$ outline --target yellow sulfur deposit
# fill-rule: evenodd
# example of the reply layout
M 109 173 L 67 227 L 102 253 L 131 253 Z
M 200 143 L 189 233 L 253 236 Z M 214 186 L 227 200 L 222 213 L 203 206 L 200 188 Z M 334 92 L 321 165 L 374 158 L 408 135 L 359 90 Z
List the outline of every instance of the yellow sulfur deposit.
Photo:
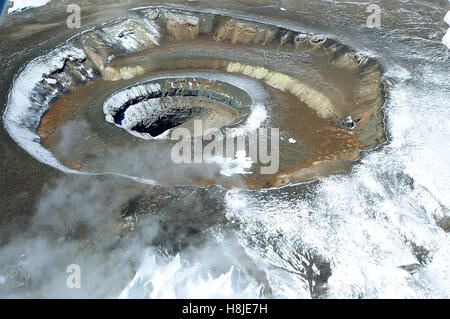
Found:
M 263 67 L 254 66 L 231 62 L 227 68 L 228 72 L 243 74 L 264 81 L 269 85 L 280 90 L 289 92 L 295 95 L 303 102 L 307 104 L 310 108 L 314 109 L 321 118 L 328 119 L 333 119 L 336 115 L 341 116 L 340 112 L 336 109 L 328 97 L 319 91 L 300 80 L 284 74 L 277 72 L 270 71 Z

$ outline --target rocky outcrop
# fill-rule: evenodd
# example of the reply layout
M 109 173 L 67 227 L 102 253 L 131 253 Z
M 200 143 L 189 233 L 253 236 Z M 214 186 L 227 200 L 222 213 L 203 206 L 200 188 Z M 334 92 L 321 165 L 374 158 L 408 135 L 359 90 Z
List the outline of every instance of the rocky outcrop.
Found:
M 125 20 L 125 21 L 103 28 L 103 32 L 107 35 L 109 41 L 116 42 L 126 51 L 131 51 L 133 52 L 142 50 L 146 48 L 152 48 L 158 45 L 160 34 L 158 30 L 158 26 L 153 23 L 149 22 L 146 24 L 142 23 L 129 19 Z
M 450 232 L 450 217 L 443 217 L 443 218 L 439 220 L 438 225 L 446 232 Z
M 216 41 L 230 41 L 234 44 L 238 43 L 251 44 L 260 44 L 265 45 L 270 42 L 274 40 L 278 29 L 277 27 L 270 26 L 253 22 L 234 20 L 236 19 L 230 19 L 230 20 L 222 22 L 223 25 L 219 27 L 215 34 Z

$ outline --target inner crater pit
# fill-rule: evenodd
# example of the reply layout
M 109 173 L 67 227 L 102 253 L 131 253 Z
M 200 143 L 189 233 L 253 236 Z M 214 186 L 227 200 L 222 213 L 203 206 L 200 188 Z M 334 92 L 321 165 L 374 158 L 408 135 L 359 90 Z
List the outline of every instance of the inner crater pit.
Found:
M 159 136 L 176 127 L 183 127 L 189 129 L 194 137 L 196 133 L 193 126 L 196 120 L 202 122 L 202 129 L 221 129 L 243 119 L 250 111 L 251 98 L 244 90 L 223 81 L 215 81 L 202 78 L 191 78 L 169 78 L 155 80 L 132 86 L 115 93 L 105 101 L 103 108 L 107 121 L 114 124 L 139 137 L 146 139 Z

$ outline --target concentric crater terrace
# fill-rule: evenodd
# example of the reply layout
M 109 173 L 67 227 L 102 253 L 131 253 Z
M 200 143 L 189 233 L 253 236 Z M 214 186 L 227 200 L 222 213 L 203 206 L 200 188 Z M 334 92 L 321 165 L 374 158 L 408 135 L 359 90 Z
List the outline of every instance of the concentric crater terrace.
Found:
M 375 59 L 362 55 L 333 39 L 256 21 L 240 19 L 219 14 L 157 7 L 136 9 L 80 34 L 47 54 L 31 61 L 17 77 L 12 89 L 4 116 L 6 128 L 14 140 L 39 161 L 68 172 L 87 174 L 119 174 L 150 183 L 236 186 L 251 188 L 274 187 L 297 181 L 307 181 L 346 169 L 359 158 L 361 150 L 373 148 L 384 141 L 382 106 L 384 93 L 381 82 L 381 67 Z M 170 136 L 174 128 L 184 128 L 190 132 L 192 140 L 204 136 L 208 129 L 217 128 L 228 138 L 228 133 L 237 140 L 263 128 L 279 130 L 279 171 L 264 175 L 261 169 L 268 164 L 250 155 L 250 146 L 243 154 L 236 149 L 209 162 L 177 163 L 171 159 L 171 152 L 178 142 Z M 199 132 L 194 124 L 200 120 L 203 126 Z M 277 151 L 270 143 L 266 153 Z

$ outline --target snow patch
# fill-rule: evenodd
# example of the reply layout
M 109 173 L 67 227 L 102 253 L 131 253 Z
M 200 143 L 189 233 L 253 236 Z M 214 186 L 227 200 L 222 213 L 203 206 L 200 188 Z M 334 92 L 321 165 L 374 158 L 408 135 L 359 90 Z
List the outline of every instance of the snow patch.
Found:
M 449 28 L 443 38 L 442 42 L 446 45 L 449 50 L 450 48 L 450 27 Z M 444 20 L 449 26 L 450 26 L 450 15 L 450 11 L 445 15 Z
M 246 155 L 246 151 L 241 150 L 236 152 L 234 158 L 228 158 L 219 156 L 215 156 L 211 158 L 205 158 L 205 163 L 214 163 L 220 165 L 221 169 L 220 173 L 225 176 L 230 177 L 236 174 L 251 174 L 251 172 L 245 171 L 251 167 L 253 163 L 251 158 Z
M 12 14 L 17 12 L 21 12 L 32 8 L 43 6 L 50 2 L 52 0 L 10 0 L 9 3 L 13 5 L 8 10 L 8 14 Z
M 63 67 L 66 60 L 71 59 L 85 59 L 84 52 L 80 49 L 69 45 L 65 45 L 44 56 L 40 56 L 29 62 L 16 78 L 10 91 L 6 108 L 3 116 L 3 120 L 5 128 L 11 137 L 24 149 L 35 158 L 41 162 L 64 171 L 73 172 L 58 161 L 51 152 L 44 148 L 40 143 L 40 137 L 37 135 L 36 130 L 44 113 L 48 110 L 50 101 L 59 94 L 55 90 L 45 97 L 46 100 L 39 103 L 33 102 L 33 98 L 36 94 L 34 91 L 38 83 L 43 81 L 50 73 Z
M 145 256 L 135 276 L 119 296 L 120 299 L 139 298 L 164 299 L 185 298 L 195 299 L 204 298 L 262 298 L 263 286 L 252 282 L 247 285 L 244 289 L 239 289 L 240 277 L 240 271 L 236 267 L 232 266 L 228 272 L 224 273 L 217 277 L 213 277 L 210 271 L 204 269 L 198 264 L 191 265 L 183 261 L 178 254 L 166 263 L 160 262 L 157 257 L 146 252 Z

